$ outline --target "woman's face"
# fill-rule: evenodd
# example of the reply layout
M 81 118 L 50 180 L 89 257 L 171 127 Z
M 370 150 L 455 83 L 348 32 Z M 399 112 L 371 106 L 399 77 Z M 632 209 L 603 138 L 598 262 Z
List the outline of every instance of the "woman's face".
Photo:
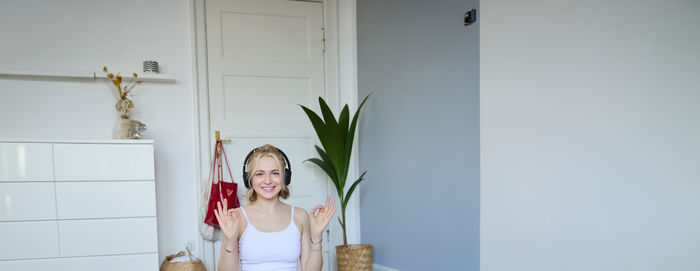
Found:
M 281 173 L 275 161 L 272 157 L 266 156 L 259 159 L 257 168 L 252 177 L 253 188 L 259 197 L 266 199 L 277 199 L 278 196 L 282 188 L 282 184 Z

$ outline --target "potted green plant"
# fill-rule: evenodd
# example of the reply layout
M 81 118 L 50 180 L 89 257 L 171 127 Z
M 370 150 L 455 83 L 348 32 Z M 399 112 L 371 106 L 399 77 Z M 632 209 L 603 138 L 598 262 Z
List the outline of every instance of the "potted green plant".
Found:
M 348 245 L 346 230 L 346 209 L 348 202 L 358 185 L 364 178 L 366 171 L 362 173 L 358 179 L 353 182 L 349 189 L 345 192 L 346 183 L 350 165 L 350 161 L 356 126 L 361 108 L 369 97 L 369 94 L 359 106 L 351 122 L 348 104 L 344 106 L 337 120 L 323 98 L 319 97 L 319 102 L 322 118 L 316 113 L 307 107 L 300 105 L 310 120 L 315 131 L 323 147 L 314 146 L 320 158 L 312 158 L 305 160 L 315 164 L 323 170 L 334 184 L 340 202 L 342 218 L 338 217 L 343 233 L 343 245 L 336 247 L 337 262 L 339 271 L 350 270 L 371 270 L 372 260 L 372 246 L 367 244 Z

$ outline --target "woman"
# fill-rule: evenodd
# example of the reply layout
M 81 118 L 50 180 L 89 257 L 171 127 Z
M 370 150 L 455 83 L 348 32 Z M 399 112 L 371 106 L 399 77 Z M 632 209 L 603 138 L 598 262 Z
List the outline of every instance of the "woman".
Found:
M 280 150 L 268 144 L 257 148 L 249 154 L 244 165 L 244 181 L 248 190 L 245 196 L 248 201 L 247 205 L 234 209 L 228 209 L 225 199 L 222 207 L 219 203 L 215 214 L 223 233 L 222 247 L 218 267 L 219 271 L 275 270 L 296 271 L 300 263 L 304 271 L 320 271 L 322 267 L 322 234 L 335 212 L 334 202 L 327 198 L 324 206 L 317 205 L 308 213 L 303 209 L 283 203 L 280 198 L 285 199 L 289 197 L 288 185 L 291 176 L 286 157 Z

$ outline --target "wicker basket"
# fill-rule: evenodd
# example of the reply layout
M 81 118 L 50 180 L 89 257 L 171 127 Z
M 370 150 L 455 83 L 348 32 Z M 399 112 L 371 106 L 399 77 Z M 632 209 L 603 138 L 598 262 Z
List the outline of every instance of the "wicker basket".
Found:
M 353 244 L 351 245 L 346 245 L 336 246 L 336 251 L 337 263 L 338 271 L 372 271 L 372 245 L 368 244 Z
M 169 262 L 173 259 L 185 255 L 184 251 L 179 252 L 179 253 L 167 256 L 162 263 L 160 271 L 207 271 L 201 260 L 192 260 L 191 254 L 188 249 L 188 253 L 190 257 L 190 261 L 176 262 Z

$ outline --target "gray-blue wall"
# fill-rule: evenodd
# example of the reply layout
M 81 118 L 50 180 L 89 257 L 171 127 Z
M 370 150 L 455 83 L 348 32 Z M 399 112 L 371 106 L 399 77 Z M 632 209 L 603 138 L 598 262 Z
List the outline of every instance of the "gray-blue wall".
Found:
M 360 170 L 369 170 L 361 190 L 361 220 L 362 242 L 374 244 L 374 259 L 376 263 L 401 270 L 479 270 L 479 29 L 478 22 L 470 26 L 463 26 L 463 14 L 470 9 L 478 7 L 478 0 L 441 1 L 357 0 L 358 73 L 360 98 L 372 93 L 360 119 L 359 150 Z

